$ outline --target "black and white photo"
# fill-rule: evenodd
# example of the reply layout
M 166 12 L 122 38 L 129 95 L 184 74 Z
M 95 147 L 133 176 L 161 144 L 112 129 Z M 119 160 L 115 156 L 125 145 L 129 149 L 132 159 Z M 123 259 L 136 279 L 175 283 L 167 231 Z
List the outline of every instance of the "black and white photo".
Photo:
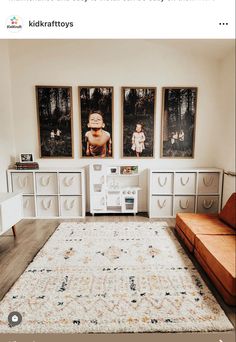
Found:
M 20 162 L 23 163 L 29 163 L 34 162 L 34 158 L 32 153 L 21 153 L 20 156 Z

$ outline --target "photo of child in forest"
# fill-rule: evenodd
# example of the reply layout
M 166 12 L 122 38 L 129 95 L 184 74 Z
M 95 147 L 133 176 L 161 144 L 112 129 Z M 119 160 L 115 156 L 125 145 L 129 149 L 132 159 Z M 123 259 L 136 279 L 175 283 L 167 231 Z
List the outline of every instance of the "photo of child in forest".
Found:
M 145 139 L 145 135 L 143 131 L 143 127 L 142 124 L 138 123 L 137 122 L 135 132 L 133 132 L 132 139 L 132 145 L 131 149 L 136 152 L 136 156 L 139 158 L 145 148 L 145 143 L 144 145 Z
M 89 158 L 109 158 L 113 157 L 112 139 L 113 135 L 113 87 L 79 87 L 81 122 L 81 144 L 82 142 L 81 151 L 81 156 Z
M 155 108 L 156 88 L 137 87 L 122 87 L 123 123 L 122 131 L 123 143 L 123 157 L 136 158 L 152 158 L 154 155 L 154 144 Z
M 105 125 L 101 111 L 94 111 L 89 114 L 89 119 L 88 126 L 90 130 L 86 132 L 85 136 L 86 146 L 86 155 L 88 156 L 105 158 L 107 155 L 111 156 L 111 140 L 110 133 L 104 130 Z

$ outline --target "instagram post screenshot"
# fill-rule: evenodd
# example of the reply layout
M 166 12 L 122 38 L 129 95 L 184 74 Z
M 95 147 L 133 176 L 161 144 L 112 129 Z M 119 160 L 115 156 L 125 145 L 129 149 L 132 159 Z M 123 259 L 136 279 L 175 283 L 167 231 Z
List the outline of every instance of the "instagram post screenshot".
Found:
M 1 0 L 0 5 L 0 342 L 7 342 L 116 342 L 120 341 L 175 342 L 236 342 L 236 217 L 235 64 L 235 0 Z

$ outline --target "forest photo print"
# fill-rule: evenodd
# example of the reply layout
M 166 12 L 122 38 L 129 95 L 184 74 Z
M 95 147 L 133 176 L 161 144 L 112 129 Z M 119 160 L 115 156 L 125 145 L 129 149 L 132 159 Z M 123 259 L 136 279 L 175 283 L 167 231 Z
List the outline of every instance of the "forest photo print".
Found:
M 174 87 L 172 88 L 163 88 L 162 130 L 162 140 L 161 157 L 194 158 L 194 147 L 195 125 L 196 116 L 197 96 L 197 88 L 180 88 Z
M 72 87 L 48 86 L 36 86 L 36 92 L 37 104 L 40 147 L 40 157 L 49 157 L 53 158 L 62 157 L 73 157 L 72 120 Z

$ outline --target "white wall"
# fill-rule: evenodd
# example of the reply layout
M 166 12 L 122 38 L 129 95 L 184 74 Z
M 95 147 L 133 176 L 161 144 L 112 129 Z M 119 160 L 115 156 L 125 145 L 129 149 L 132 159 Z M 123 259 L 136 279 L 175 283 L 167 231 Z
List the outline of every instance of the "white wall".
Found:
M 172 46 L 164 41 L 124 40 L 21 40 L 10 42 L 10 62 L 12 77 L 12 99 L 14 118 L 14 129 L 17 155 L 21 152 L 33 152 L 38 159 L 39 153 L 35 96 L 35 85 L 71 85 L 73 89 L 74 135 L 75 160 L 38 160 L 41 167 L 58 166 L 84 166 L 89 164 L 89 159 L 79 159 L 79 133 L 78 86 L 99 85 L 114 86 L 114 137 L 113 141 L 114 155 L 114 161 L 106 160 L 105 163 L 125 163 L 132 162 L 139 165 L 141 171 L 149 168 L 216 167 L 215 153 L 216 149 L 214 138 L 216 118 L 220 118 L 219 62 L 215 59 L 179 47 L 176 43 Z M 162 86 L 195 86 L 199 87 L 196 127 L 195 159 L 160 159 L 161 92 Z M 121 86 L 157 86 L 156 122 L 155 133 L 155 159 L 129 160 L 120 160 L 121 146 L 120 136 L 121 132 L 121 100 L 120 91 Z M 141 199 L 140 210 L 146 210 L 146 171 L 142 172 L 141 185 L 143 189 Z
M 4 192 L 7 191 L 6 174 L 6 170 L 12 162 L 14 163 L 15 156 L 14 135 L 13 127 L 12 110 L 11 85 L 11 79 L 9 62 L 8 45 L 8 41 L 0 41 L 0 105 L 0 192 Z
M 219 85 L 220 91 L 220 96 L 221 102 L 218 120 L 218 124 L 216 127 L 216 137 L 215 160 L 214 162 L 216 166 L 221 168 L 227 171 L 229 170 L 235 172 L 235 167 L 236 163 L 235 156 L 235 53 L 233 49 L 232 51 L 220 64 L 220 81 Z M 224 204 L 232 193 L 236 191 L 235 188 L 235 177 L 225 176 L 224 181 L 223 204 Z

